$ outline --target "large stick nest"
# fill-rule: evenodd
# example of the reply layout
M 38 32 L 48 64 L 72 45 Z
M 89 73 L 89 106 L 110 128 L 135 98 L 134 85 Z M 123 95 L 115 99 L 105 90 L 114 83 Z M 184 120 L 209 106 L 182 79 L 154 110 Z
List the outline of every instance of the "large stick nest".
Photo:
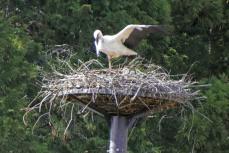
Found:
M 197 93 L 191 90 L 190 87 L 194 84 L 187 75 L 171 76 L 161 67 L 151 64 L 143 64 L 142 61 L 136 60 L 132 61 L 129 65 L 110 70 L 106 69 L 91 69 L 95 64 L 99 65 L 97 61 L 94 60 L 84 63 L 76 69 L 69 66 L 70 72 L 67 74 L 60 73 L 56 71 L 43 78 L 42 89 L 39 94 L 44 99 L 35 107 L 40 108 L 43 103 L 60 103 L 61 105 L 68 100 L 84 106 L 100 114 L 107 115 L 133 115 L 148 112 L 163 111 L 164 109 L 168 109 L 187 104 L 196 97 Z

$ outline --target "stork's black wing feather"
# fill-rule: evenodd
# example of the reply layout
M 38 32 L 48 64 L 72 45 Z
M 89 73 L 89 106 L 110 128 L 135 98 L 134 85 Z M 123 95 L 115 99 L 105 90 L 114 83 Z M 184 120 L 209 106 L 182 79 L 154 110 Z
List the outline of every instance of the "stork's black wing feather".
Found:
M 147 26 L 138 27 L 134 28 L 134 29 L 130 34 L 128 38 L 123 42 L 125 46 L 131 49 L 134 49 L 139 44 L 141 40 L 145 38 L 152 33 L 165 33 L 165 30 L 163 26 L 159 25 L 145 25 Z

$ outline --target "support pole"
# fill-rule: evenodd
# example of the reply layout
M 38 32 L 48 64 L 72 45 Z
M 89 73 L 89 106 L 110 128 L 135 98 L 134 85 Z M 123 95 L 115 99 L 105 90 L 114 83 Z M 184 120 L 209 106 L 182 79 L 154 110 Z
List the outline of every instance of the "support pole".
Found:
M 127 153 L 127 147 L 128 131 L 129 121 L 127 117 L 121 116 L 111 116 L 110 121 L 110 138 L 109 153 Z

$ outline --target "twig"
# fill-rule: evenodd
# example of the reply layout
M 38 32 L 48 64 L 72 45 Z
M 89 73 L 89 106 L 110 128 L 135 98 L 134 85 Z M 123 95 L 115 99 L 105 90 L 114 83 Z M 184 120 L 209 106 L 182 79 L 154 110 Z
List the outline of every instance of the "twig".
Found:
M 64 136 L 65 136 L 68 129 L 72 121 L 73 117 L 73 111 L 75 104 L 72 104 L 71 113 L 71 117 L 66 128 L 65 127 Z
M 43 114 L 39 116 L 39 117 L 36 121 L 32 128 L 32 135 L 33 133 L 34 129 L 37 124 L 42 117 L 44 117 L 44 116 L 49 114 L 49 112 L 47 112 Z

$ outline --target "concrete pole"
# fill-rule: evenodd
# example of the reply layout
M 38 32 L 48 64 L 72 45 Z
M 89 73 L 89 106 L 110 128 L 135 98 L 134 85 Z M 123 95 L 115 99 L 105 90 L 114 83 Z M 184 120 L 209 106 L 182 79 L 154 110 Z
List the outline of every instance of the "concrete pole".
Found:
M 111 153 L 127 153 L 127 147 L 128 131 L 129 121 L 127 117 L 121 116 L 111 116 L 110 121 L 110 143 L 108 152 Z

